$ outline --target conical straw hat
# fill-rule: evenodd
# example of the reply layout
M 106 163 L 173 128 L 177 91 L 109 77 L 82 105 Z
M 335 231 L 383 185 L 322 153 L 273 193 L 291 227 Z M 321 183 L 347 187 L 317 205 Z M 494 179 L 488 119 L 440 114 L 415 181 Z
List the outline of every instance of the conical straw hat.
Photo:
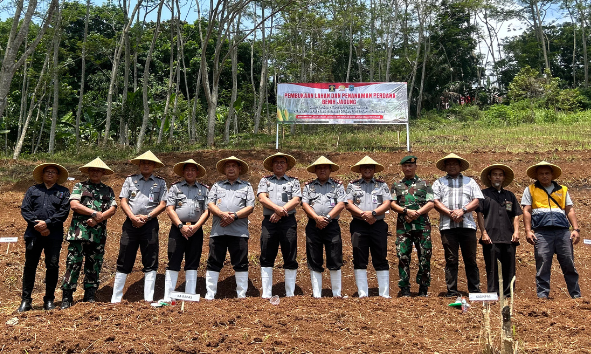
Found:
M 217 162 L 216 167 L 217 171 L 221 174 L 225 174 L 225 172 L 224 167 L 226 162 L 233 161 L 237 162 L 240 166 L 240 171 L 239 175 L 242 175 L 247 173 L 249 169 L 248 164 L 244 161 L 234 156 L 231 156 L 231 157 L 223 159 Z
M 307 171 L 311 173 L 315 173 L 315 166 L 322 165 L 329 165 L 332 172 L 339 170 L 340 166 L 334 163 L 324 156 L 321 156 L 315 161 L 310 165 L 307 167 Z
M 155 168 L 159 168 L 164 167 L 164 164 L 149 150 L 147 151 L 141 155 L 129 161 L 132 163 L 139 166 L 141 160 L 151 161 L 155 163 Z
M 360 167 L 363 165 L 375 165 L 375 171 L 376 173 L 380 172 L 384 170 L 384 166 L 378 163 L 374 160 L 368 156 L 365 156 L 364 158 L 351 167 L 351 171 L 358 173 L 360 172 Z
M 201 165 L 192 159 L 190 159 L 185 161 L 178 163 L 174 165 L 173 170 L 176 174 L 182 177 L 184 176 L 184 169 L 185 165 L 190 164 L 192 164 L 196 166 L 198 170 L 196 178 L 200 178 L 206 175 L 206 169 Z
M 531 178 L 535 180 L 537 180 L 537 168 L 542 166 L 546 166 L 551 168 L 552 172 L 552 180 L 559 178 L 562 172 L 561 168 L 558 166 L 545 161 L 542 161 L 530 167 L 527 170 L 526 174 Z
M 502 185 L 504 187 L 508 186 L 512 182 L 514 178 L 514 172 L 510 167 L 503 164 L 494 164 L 489 166 L 482 170 L 480 177 L 481 177 L 481 181 L 485 186 L 490 187 L 492 186 L 489 176 L 490 171 L 494 169 L 500 169 L 504 171 L 505 179 Z
M 272 164 L 275 157 L 282 157 L 286 158 L 287 162 L 287 167 L 286 172 L 294 167 L 296 163 L 296 159 L 293 156 L 289 155 L 278 152 L 268 157 L 264 160 L 263 164 L 265 168 L 269 171 L 273 172 L 273 168 Z
M 461 162 L 460 163 L 460 171 L 464 171 L 468 169 L 470 165 L 468 161 L 453 153 L 450 153 L 450 154 L 444 157 L 437 161 L 436 166 L 438 169 L 445 172 L 445 161 L 449 159 L 456 159 Z
M 89 174 L 88 173 L 89 168 L 99 168 L 104 170 L 104 175 L 110 175 L 114 173 L 114 171 L 110 168 L 98 157 L 97 158 L 93 160 L 85 165 L 79 168 L 80 171 L 85 174 Z
M 33 172 L 33 176 L 34 180 L 38 183 L 43 183 L 43 170 L 47 167 L 52 166 L 58 169 L 59 175 L 57 180 L 57 184 L 61 184 L 65 182 L 68 178 L 69 174 L 66 168 L 56 163 L 43 163 L 37 166 L 36 166 Z

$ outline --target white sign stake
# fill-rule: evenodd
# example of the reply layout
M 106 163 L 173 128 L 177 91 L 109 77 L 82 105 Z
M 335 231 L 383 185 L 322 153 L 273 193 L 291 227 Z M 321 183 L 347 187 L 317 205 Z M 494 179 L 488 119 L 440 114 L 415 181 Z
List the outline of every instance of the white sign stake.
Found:
M 591 239 L 584 239 L 583 242 L 584 240 L 584 244 L 586 244 L 591 245 Z
M 496 293 L 470 293 L 469 296 L 469 300 L 472 301 L 498 301 L 498 294 Z
M 18 237 L 0 237 L 0 243 L 7 243 L 18 242 Z
M 193 301 L 198 302 L 200 299 L 200 294 L 188 294 L 180 292 L 171 292 L 170 297 L 172 298 L 170 299 L 175 299 L 183 301 Z

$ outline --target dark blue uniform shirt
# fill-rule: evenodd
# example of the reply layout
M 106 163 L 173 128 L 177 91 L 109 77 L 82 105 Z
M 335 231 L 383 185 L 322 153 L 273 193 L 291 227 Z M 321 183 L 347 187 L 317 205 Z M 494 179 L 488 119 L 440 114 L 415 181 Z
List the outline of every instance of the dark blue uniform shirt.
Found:
M 35 220 L 41 220 L 45 221 L 50 231 L 49 238 L 56 239 L 63 239 L 63 224 L 68 216 L 70 208 L 69 201 L 70 193 L 67 188 L 57 184 L 53 185 L 50 189 L 47 189 L 44 182 L 30 187 L 26 193 L 21 206 L 21 214 L 28 225 L 24 235 L 25 238 L 42 236 L 33 228 L 36 224 Z

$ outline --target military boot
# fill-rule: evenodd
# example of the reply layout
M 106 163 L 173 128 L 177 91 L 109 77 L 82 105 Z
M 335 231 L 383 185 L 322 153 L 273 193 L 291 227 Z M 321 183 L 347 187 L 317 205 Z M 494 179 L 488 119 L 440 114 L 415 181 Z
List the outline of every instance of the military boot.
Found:
M 73 305 L 73 290 L 62 290 L 63 294 L 63 296 L 61 304 L 61 309 L 63 310 L 69 308 Z
M 31 299 L 23 299 L 21 303 L 21 304 L 17 310 L 17 312 L 21 313 L 24 312 L 31 310 L 32 310 L 32 308 Z
M 419 291 L 418 296 L 423 297 L 427 297 L 428 295 L 428 287 L 424 285 L 422 285 L 419 287 Z
M 401 288 L 399 293 L 399 297 L 410 297 L 411 295 L 410 288 L 408 287 L 405 287 Z
M 83 302 L 95 303 L 96 301 L 95 297 L 97 289 L 96 287 L 89 287 L 91 288 L 86 288 L 85 291 L 83 299 Z

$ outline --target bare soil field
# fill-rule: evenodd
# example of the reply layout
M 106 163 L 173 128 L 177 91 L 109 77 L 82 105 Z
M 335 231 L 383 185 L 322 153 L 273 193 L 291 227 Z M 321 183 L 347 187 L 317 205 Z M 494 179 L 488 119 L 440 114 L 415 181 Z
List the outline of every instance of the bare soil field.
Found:
M 143 301 L 143 275 L 138 255 L 133 273 L 128 276 L 123 303 L 110 304 L 121 230 L 125 215 L 120 209 L 109 222 L 105 260 L 96 304 L 81 303 L 83 290 L 75 292 L 76 304 L 69 310 L 42 311 L 44 268 L 41 260 L 33 297 L 34 310 L 23 314 L 14 313 L 20 302 L 24 256 L 23 233 L 26 225 L 20 214 L 20 205 L 26 189 L 34 183 L 30 174 L 16 183 L 5 183 L 0 186 L 0 237 L 19 237 L 18 243 L 0 245 L 0 353 L 68 352 L 109 353 L 205 353 L 215 352 L 260 353 L 363 353 L 372 352 L 395 353 L 474 353 L 482 349 L 483 305 L 475 302 L 466 314 L 447 305 L 453 300 L 445 298 L 444 259 L 439 232 L 433 227 L 432 285 L 427 298 L 417 297 L 418 285 L 412 284 L 412 298 L 398 298 L 398 273 L 394 237 L 388 239 L 388 257 L 391 268 L 391 299 L 378 298 L 376 274 L 370 266 L 368 272 L 371 297 L 361 299 L 357 297 L 353 272 L 351 240 L 349 230 L 350 215 L 345 210 L 340 221 L 343 238 L 343 298 L 332 299 L 329 274 L 325 271 L 323 299 L 312 299 L 309 271 L 306 266 L 305 231 L 306 216 L 298 209 L 298 255 L 299 267 L 295 298 L 285 298 L 281 254 L 276 261 L 273 293 L 281 296 L 280 304 L 273 305 L 260 297 L 259 241 L 262 207 L 258 202 L 250 219 L 249 259 L 250 263 L 249 287 L 246 299 L 236 299 L 234 276 L 229 261 L 221 273 L 217 297 L 214 301 L 186 302 L 182 312 L 180 304 L 156 309 Z M 551 300 L 538 300 L 535 291 L 535 264 L 532 245 L 526 244 L 522 226 L 522 241 L 517 253 L 517 277 L 513 319 L 515 339 L 519 341 L 519 353 L 591 353 L 591 246 L 580 243 L 575 246 L 575 262 L 580 275 L 582 299 L 572 300 L 568 295 L 563 277 L 556 259 L 553 266 Z M 516 180 L 509 188 L 519 197 L 530 182 L 525 169 L 545 157 L 564 168 L 559 182 L 569 186 L 579 219 L 582 238 L 589 238 L 591 205 L 588 167 L 591 162 L 591 151 L 560 151 L 524 154 L 487 152 L 459 153 L 473 164 L 465 174 L 478 179 L 481 169 L 492 163 L 504 163 L 514 168 Z M 222 158 L 235 155 L 249 162 L 251 170 L 245 178 L 256 188 L 261 177 L 270 174 L 263 169 L 262 161 L 273 150 L 229 151 L 208 150 L 195 153 L 178 153 L 158 155 L 167 166 L 157 172 L 170 184 L 178 180 L 171 169 L 174 163 L 193 157 L 209 170 L 203 181 L 210 185 L 222 177 L 215 172 L 215 163 Z M 167 257 L 169 219 L 164 213 L 160 218 L 160 257 L 155 299 L 162 298 Z M 419 159 L 418 175 L 431 181 L 443 174 L 435 168 L 435 162 L 448 152 L 415 152 Z M 387 168 L 381 175 L 389 184 L 402 176 L 398 163 L 405 152 L 370 154 Z M 346 182 L 356 177 L 348 168 L 365 155 L 360 153 L 325 153 L 342 169 L 332 175 Z M 118 194 L 125 176 L 136 171 L 135 166 L 126 161 L 113 161 L 106 157 L 105 161 L 116 173 L 104 179 Z M 314 177 L 304 169 L 322 153 L 290 151 L 299 162 L 289 173 L 304 182 Z M 210 221 L 207 222 L 197 288 L 198 293 L 205 295 L 205 269 Z M 498 304 L 493 304 L 492 323 L 494 339 L 498 348 L 500 320 Z M 482 292 L 486 290 L 486 275 L 479 245 L 479 263 Z M 64 184 L 70 188 L 83 176 L 75 166 L 66 166 L 76 180 Z M 460 260 L 459 291 L 467 291 L 463 266 Z M 395 213 L 386 216 L 391 232 L 395 234 Z M 60 273 L 64 270 L 67 243 L 63 243 Z M 184 290 L 184 273 L 180 272 L 177 290 Z M 417 259 L 413 257 L 411 279 L 417 273 Z M 431 211 L 432 225 L 438 225 L 438 213 Z M 58 289 L 55 295 L 59 307 L 62 292 Z M 12 165 L 13 161 L 3 160 L 0 165 Z

